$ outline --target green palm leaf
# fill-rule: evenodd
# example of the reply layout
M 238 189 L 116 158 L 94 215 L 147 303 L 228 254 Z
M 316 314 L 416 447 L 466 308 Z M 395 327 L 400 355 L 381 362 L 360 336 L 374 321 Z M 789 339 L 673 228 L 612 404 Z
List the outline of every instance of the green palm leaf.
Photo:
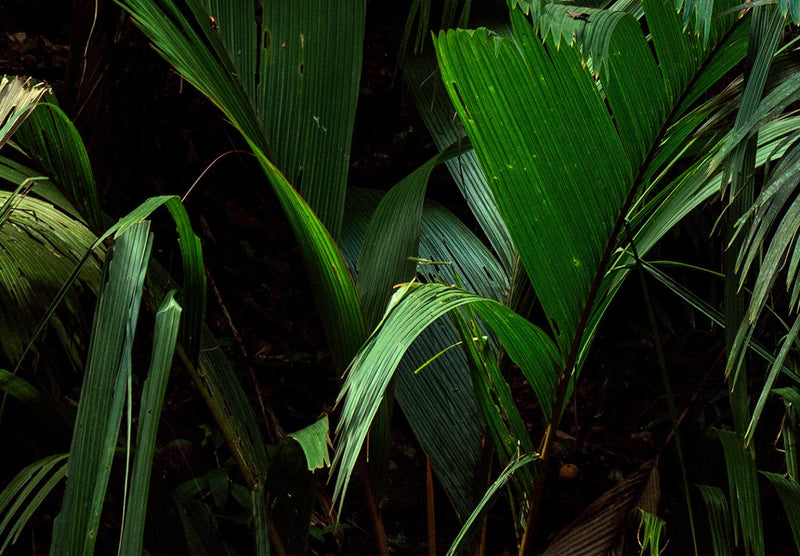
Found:
M 438 71 L 433 51 L 429 50 L 429 54 L 416 56 L 406 55 L 401 60 L 402 74 L 417 107 L 437 147 L 442 150 L 459 141 L 462 149 L 458 157 L 446 162 L 449 171 L 476 220 L 487 237 L 508 275 L 514 265 L 515 251 L 504 222 L 498 212 L 494 199 L 483 174 L 474 151 L 465 147 L 463 126 L 453 115 L 452 107 L 441 82 L 437 77 Z
M 458 516 L 464 520 L 472 510 L 475 500 L 476 471 L 481 457 L 481 436 L 486 423 L 477 405 L 466 358 L 462 349 L 442 349 L 460 343 L 460 338 L 449 322 L 439 320 L 434 323 L 413 342 L 401 361 L 396 374 L 395 397 L 425 452 L 431 459 L 431 465 L 452 502 Z M 425 281 L 454 284 L 458 275 L 464 288 L 500 302 L 505 295 L 508 284 L 503 268 L 476 236 L 450 212 L 436 203 L 428 202 L 423 208 L 419 245 L 419 260 L 415 270 Z M 370 190 L 350 189 L 342 240 L 342 249 L 350 265 L 354 269 L 363 237 L 383 192 Z M 419 366 L 429 361 L 428 365 L 418 371 Z
M 347 167 L 358 77 L 363 26 L 364 2 L 349 2 L 347 9 L 335 10 L 326 2 L 310 1 L 301 8 L 263 3 L 261 35 L 254 31 L 255 2 L 217 3 L 213 14 L 194 0 L 176 1 L 124 0 L 123 4 L 160 53 L 177 71 L 221 109 L 232 125 L 240 131 L 259 160 L 290 221 L 305 259 L 328 339 L 337 365 L 344 368 L 367 334 L 355 284 L 336 245 L 344 199 L 344 171 Z M 329 181 L 322 178 L 326 163 L 333 170 Z M 341 73 L 332 81 L 326 82 L 332 67 Z M 300 179 L 300 167 L 310 175 Z M 297 193 L 300 186 L 307 199 Z
M 55 97 L 49 93 L 44 99 L 48 104 L 41 104 L 31 115 L 15 136 L 15 140 L 36 160 L 37 166 L 55 181 L 59 185 L 62 192 L 79 208 L 82 215 L 93 229 L 101 229 L 104 224 L 100 210 L 92 170 L 85 147 L 76 128 L 56 103 Z
M 51 551 L 55 553 L 93 553 L 104 499 L 118 437 L 129 374 L 131 370 L 131 352 L 146 268 L 152 242 L 149 232 L 149 223 L 144 222 L 130 228 L 119 237 L 115 257 L 109 265 L 108 278 L 99 297 L 87 363 L 87 367 L 70 452 L 67 475 L 67 486 L 61 511 L 55 521 Z
M 11 192 L 0 191 L 0 206 L 13 203 L 13 208 L 0 228 L 0 292 L 0 349 L 9 360 L 16 363 L 20 360 L 38 325 L 48 313 L 52 298 L 72 273 L 81 257 L 93 246 L 96 237 L 84 224 L 66 215 L 48 203 L 32 197 L 14 196 Z M 78 325 L 80 290 L 72 290 L 66 297 L 65 305 L 53 322 L 65 346 L 70 346 L 74 340 L 64 331 Z M 101 249 L 97 255 L 86 256 L 86 263 L 75 277 L 80 276 L 81 289 L 98 290 L 101 276 L 99 261 L 103 254 Z
M 730 509 L 734 533 L 734 541 L 738 546 L 740 537 L 747 554 L 764 554 L 764 547 L 763 528 L 756 468 L 754 458 L 751 450 L 744 448 L 741 436 L 733 431 L 727 431 L 715 430 L 716 434 L 721 441 L 724 452 L 728 478 Z
M 59 454 L 46 457 L 28 466 L 19 472 L 0 493 L 0 533 L 3 537 L 0 552 L 4 552 L 10 544 L 15 543 L 28 520 L 44 499 L 61 481 L 66 475 L 67 467 L 66 462 L 67 454 Z
M 578 63 L 570 48 L 548 53 L 518 13 L 514 30 L 520 34 L 517 45 L 481 30 L 470 32 L 457 30 L 439 34 L 436 46 L 445 84 L 475 148 L 499 208 L 544 309 L 552 323 L 562 349 L 566 349 L 574 335 L 598 265 L 625 196 L 625 184 L 632 182 L 631 166 L 591 77 Z M 542 131 L 522 139 L 520 135 L 524 129 Z M 563 226 L 563 222 L 581 222 L 581 228 Z M 581 163 L 584 158 L 598 162 L 588 165 Z M 531 80 L 533 70 L 542 76 Z M 525 110 L 516 110 L 511 106 L 526 106 Z M 582 129 L 580 142 L 576 130 Z M 545 185 L 558 183 L 557 189 Z
M 338 238 L 344 206 L 350 147 L 360 80 L 366 0 L 347 0 L 334 3 L 323 0 L 303 0 L 290 3 L 264 2 L 262 18 L 263 41 L 260 45 L 259 83 L 256 105 L 277 165 L 291 183 L 295 185 L 334 238 Z
M 423 207 L 429 176 L 435 166 L 452 158 L 458 154 L 458 149 L 451 147 L 432 158 L 396 185 L 381 199 L 372 216 L 365 233 L 359 254 L 357 267 L 358 287 L 368 322 L 372 328 L 380 318 L 396 284 L 412 280 L 417 263 L 413 260 L 418 255 Z
M 178 334 L 181 308 L 175 300 L 172 292 L 163 301 L 156 315 L 154 334 L 153 351 L 149 370 L 143 386 L 138 424 L 135 455 L 133 465 L 132 476 L 120 543 L 120 553 L 137 554 L 142 553 L 146 511 L 150 485 L 151 472 L 156 445 L 156 436 Z
M 716 51 L 697 51 L 689 38 L 677 32 L 677 15 L 658 2 L 648 7 L 648 19 L 660 59 L 676 54 L 678 60 L 667 63 L 668 86 L 662 78 L 633 18 L 617 13 L 606 23 L 605 14 L 596 22 L 591 17 L 569 25 L 588 29 L 582 53 L 584 59 L 596 51 L 608 70 L 600 74 L 617 131 L 589 74 L 581 70 L 567 46 L 555 51 L 540 44 L 518 13 L 513 16 L 516 43 L 479 31 L 453 31 L 441 34 L 436 44 L 445 84 L 472 140 L 492 190 L 543 307 L 559 333 L 575 331 L 594 279 L 603 271 L 597 267 L 615 237 L 620 212 L 643 176 L 653 172 L 659 137 L 671 136 L 666 132 L 686 95 L 697 87 L 696 76 L 704 56 L 713 59 Z M 684 138 L 700 123 L 699 119 L 681 132 Z M 722 65 L 729 68 L 737 58 L 731 55 Z M 563 8 L 552 7 L 551 18 Z M 566 226 L 566 222 L 581 222 L 580 226 Z
M 795 544 L 797 550 L 800 551 L 800 487 L 795 480 L 775 473 L 761 472 L 761 474 L 767 478 L 776 490 L 782 502 L 792 533 Z
M 706 485 L 697 485 L 703 499 L 709 520 L 709 526 L 711 530 L 711 536 L 712 544 L 715 556 L 721 556 L 730 555 L 732 552 L 733 543 L 731 535 L 733 528 L 731 521 L 727 500 L 723 491 L 717 487 Z
M 451 311 L 467 304 L 491 327 L 508 351 L 510 357 L 530 374 L 531 384 L 544 407 L 552 404 L 556 368 L 562 363 L 552 341 L 539 329 L 506 307 L 499 303 L 453 287 L 440 284 L 418 284 L 414 282 L 402 285 L 391 300 L 382 321 L 350 365 L 339 400 L 345 400 L 337 433 L 338 448 L 333 465 L 338 468 L 334 497 L 342 501 L 357 457 L 389 383 L 403 355 L 420 333 L 436 320 Z
M 658 57 L 677 56 L 662 71 L 633 16 L 589 11 L 578 13 L 555 7 L 532 17 L 556 42 L 563 32 L 586 32 L 569 46 L 543 42 L 520 12 L 512 11 L 513 38 L 501 38 L 485 30 L 440 32 L 435 44 L 445 86 L 472 142 L 495 199 L 567 365 L 561 369 L 554 416 L 545 435 L 543 465 L 547 468 L 548 448 L 569 391 L 570 380 L 587 351 L 598 320 L 614 292 L 604 280 L 617 243 L 626 239 L 622 233 L 624 220 L 641 195 L 640 188 L 676 157 L 703 120 L 695 115 L 677 127 L 687 97 L 709 82 L 700 80 L 714 56 L 734 34 L 728 33 L 731 23 L 715 25 L 709 49 L 699 48 L 678 31 L 677 14 L 661 3 L 646 6 L 646 16 Z M 722 58 L 716 68 L 727 66 L 741 53 Z M 671 139 L 668 152 L 659 151 L 664 139 Z M 534 491 L 534 504 L 538 504 L 540 490 Z M 590 63 L 599 85 L 586 68 Z
M 477 521 L 489 510 L 496 500 L 498 494 L 501 490 L 508 482 L 511 477 L 520 469 L 536 460 L 539 454 L 525 454 L 520 456 L 508 464 L 493 483 L 485 492 L 473 511 L 463 525 L 447 552 L 448 556 L 460 553 L 461 544 L 469 537 Z

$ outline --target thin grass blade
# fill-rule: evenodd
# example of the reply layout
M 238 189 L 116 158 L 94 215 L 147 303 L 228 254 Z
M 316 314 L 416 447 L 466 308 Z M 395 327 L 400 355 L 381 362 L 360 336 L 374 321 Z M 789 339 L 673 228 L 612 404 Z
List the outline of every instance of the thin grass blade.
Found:
M 486 491 L 467 520 L 464 524 L 448 550 L 448 556 L 460 553 L 461 544 L 468 539 L 476 522 L 490 509 L 495 502 L 499 492 L 506 485 L 509 480 L 519 469 L 531 464 L 539 458 L 538 454 L 524 454 L 508 464 L 498 477 Z

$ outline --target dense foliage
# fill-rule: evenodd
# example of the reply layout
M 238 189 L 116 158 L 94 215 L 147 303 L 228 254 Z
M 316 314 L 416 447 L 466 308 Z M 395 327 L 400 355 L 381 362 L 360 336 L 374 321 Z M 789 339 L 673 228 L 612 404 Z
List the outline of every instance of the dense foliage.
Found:
M 4 480 L 0 501 L 1 550 L 16 542 L 49 494 L 59 515 L 52 521 L 51 553 L 172 551 L 221 552 L 241 547 L 222 535 L 215 513 L 236 502 L 224 515 L 253 534 L 247 551 L 289 553 L 327 550 L 347 532 L 336 516 L 346 516 L 354 484 L 363 491 L 378 551 L 389 551 L 380 511 L 390 467 L 394 405 L 401 410 L 449 503 L 459 534 L 437 541 L 428 507 L 429 542 L 456 552 L 486 551 L 488 536 L 506 535 L 499 545 L 558 553 L 663 550 L 672 537 L 678 550 L 757 553 L 800 548 L 800 492 L 796 444 L 800 377 L 796 370 L 800 301 L 797 187 L 800 183 L 800 67 L 796 28 L 800 2 L 770 2 L 626 0 L 577 5 L 509 0 L 504 8 L 470 1 L 412 1 L 398 49 L 401 74 L 439 152 L 386 191 L 347 186 L 369 4 L 363 0 L 279 2 L 238 0 L 120 0 L 120 5 L 168 64 L 216 106 L 250 150 L 290 224 L 304 261 L 331 357 L 331 381 L 342 377 L 337 407 L 306 419 L 308 426 L 287 434 L 273 425 L 205 324 L 207 286 L 201 246 L 182 198 L 152 196 L 117 221 L 102 210 L 85 146 L 74 126 L 43 84 L 5 77 L 0 88 L 0 175 L 8 189 L 0 192 L 0 313 L 2 412 L 29 407 L 43 422 L 33 442 L 41 458 Z M 568 482 L 578 468 L 555 465 L 562 422 L 604 322 L 621 296 L 643 306 L 669 422 L 654 457 L 616 484 L 552 539 L 545 539 L 536 526 L 547 509 L 546 484 L 555 473 Z M 171 486 L 151 472 L 162 408 L 172 366 L 186 370 L 208 407 L 231 459 L 205 475 Z M 726 330 L 717 355 L 728 361 L 714 383 L 688 401 L 672 395 L 676 371 L 665 356 L 652 289 L 661 286 L 701 319 Z M 723 254 L 720 268 L 701 268 L 677 256 L 665 261 L 655 256 L 666 236 L 704 208 L 720 218 L 704 242 Z M 182 268 L 172 278 L 152 255 L 150 221 L 163 206 L 177 226 Z M 431 174 L 441 164 L 449 170 L 479 231 L 426 197 Z M 60 386 L 75 367 L 83 372 L 77 410 Z M 696 279 L 720 284 L 721 305 L 693 289 Z M 133 348 L 135 330 L 152 336 L 152 353 L 142 356 Z M 674 477 L 663 494 L 659 471 L 665 458 Z M 486 515 L 505 515 L 508 528 L 496 533 Z M 765 515 L 778 516 L 782 531 L 765 533 Z M 431 9 L 441 16 L 441 30 L 430 31 Z M 717 476 L 689 459 L 711 459 Z M 631 272 L 638 277 L 640 288 L 625 286 Z M 712 406 L 719 418 L 702 421 Z

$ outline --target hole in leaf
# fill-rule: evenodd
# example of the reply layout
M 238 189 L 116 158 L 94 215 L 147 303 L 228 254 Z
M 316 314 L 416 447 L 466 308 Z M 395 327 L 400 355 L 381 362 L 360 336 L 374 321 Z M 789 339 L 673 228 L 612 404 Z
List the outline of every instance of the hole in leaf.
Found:
M 304 75 L 304 64 L 301 63 L 299 67 L 299 71 L 300 75 Z
M 263 48 L 265 49 L 269 49 L 271 45 L 271 34 L 269 30 L 265 30 L 264 32 L 263 41 Z

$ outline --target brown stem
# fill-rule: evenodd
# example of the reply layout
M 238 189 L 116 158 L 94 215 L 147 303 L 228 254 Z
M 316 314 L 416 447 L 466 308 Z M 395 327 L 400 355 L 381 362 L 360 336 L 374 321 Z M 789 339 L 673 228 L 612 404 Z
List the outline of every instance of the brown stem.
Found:
M 379 509 L 376 504 L 367 470 L 366 464 L 360 458 L 359 462 L 360 471 L 358 475 L 360 479 L 369 511 L 372 520 L 379 552 L 383 556 L 389 556 L 388 542 L 383 525 Z
M 428 537 L 428 552 L 429 556 L 436 556 L 436 551 L 437 545 L 436 541 L 435 520 L 435 513 L 433 484 L 432 471 L 431 472 L 430 458 L 426 455 L 426 490 Z

